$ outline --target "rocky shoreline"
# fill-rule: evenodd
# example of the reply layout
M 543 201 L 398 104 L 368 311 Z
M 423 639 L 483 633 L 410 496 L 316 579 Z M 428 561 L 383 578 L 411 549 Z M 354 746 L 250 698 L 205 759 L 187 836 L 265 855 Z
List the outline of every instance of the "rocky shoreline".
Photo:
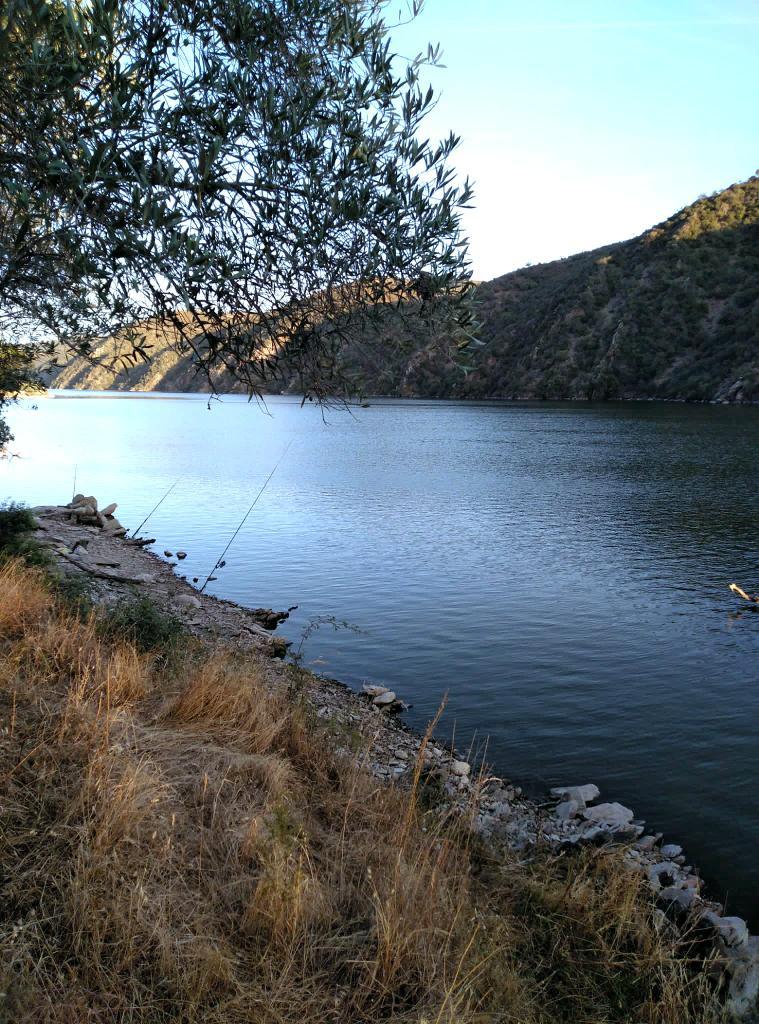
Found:
M 395 694 L 383 687 L 367 687 L 359 694 L 337 681 L 321 678 L 282 661 L 288 645 L 271 632 L 288 613 L 261 609 L 251 610 L 196 590 L 188 581 L 174 572 L 178 562 L 164 560 L 148 549 L 150 538 L 128 538 L 126 529 L 115 517 L 116 503 L 100 508 L 94 496 L 77 495 L 68 506 L 44 506 L 33 509 L 39 542 L 49 550 L 61 572 L 73 577 L 86 576 L 94 599 L 108 606 L 138 592 L 181 620 L 185 629 L 210 646 L 233 646 L 259 656 L 269 684 L 273 689 L 296 687 L 314 715 L 324 724 L 339 752 L 351 757 L 362 751 L 367 769 L 384 782 L 401 784 L 412 776 L 421 755 L 426 776 L 434 780 L 443 801 L 470 820 L 472 829 L 488 843 L 527 851 L 540 845 L 558 853 L 589 846 L 619 846 L 631 871 L 640 873 L 651 890 L 662 927 L 680 928 L 707 953 L 703 954 L 715 973 L 725 975 L 728 1013 L 733 1021 L 759 1021 L 759 936 L 752 936 L 742 918 L 723 915 L 723 907 L 703 893 L 701 880 L 679 845 L 662 842 L 664 836 L 648 832 L 632 810 L 616 802 L 600 802 L 600 789 L 591 782 L 554 788 L 541 800 L 528 799 L 519 787 L 471 763 L 459 752 L 410 731 L 393 711 L 403 706 Z

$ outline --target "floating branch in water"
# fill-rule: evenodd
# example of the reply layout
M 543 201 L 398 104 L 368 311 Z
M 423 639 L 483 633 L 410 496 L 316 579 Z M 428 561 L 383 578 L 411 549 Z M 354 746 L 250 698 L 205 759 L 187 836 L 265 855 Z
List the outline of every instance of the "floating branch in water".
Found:
M 734 583 L 729 584 L 729 589 L 743 599 L 753 604 L 759 604 L 759 595 L 754 595 L 752 596 L 745 592 L 741 587 Z

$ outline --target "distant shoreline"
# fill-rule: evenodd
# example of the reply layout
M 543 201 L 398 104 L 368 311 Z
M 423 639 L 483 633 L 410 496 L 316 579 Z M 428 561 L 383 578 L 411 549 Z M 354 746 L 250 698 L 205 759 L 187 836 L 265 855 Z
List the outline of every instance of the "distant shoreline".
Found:
M 377 402 L 402 404 L 416 402 L 448 404 L 489 405 L 533 405 L 542 406 L 564 404 L 583 406 L 607 406 L 636 404 L 656 404 L 723 407 L 759 407 L 759 401 L 697 400 L 677 398 L 643 397 L 637 398 L 593 399 L 571 398 L 525 398 L 485 397 L 478 398 L 377 395 L 368 395 L 360 399 L 349 399 L 335 398 L 331 400 L 335 406 L 345 405 L 351 408 L 361 407 L 368 403 Z M 81 398 L 93 399 L 108 398 L 144 398 L 186 400 L 200 399 L 219 400 L 230 398 L 248 399 L 247 393 L 241 392 L 130 390 L 108 389 L 103 391 L 72 388 L 48 388 L 45 392 L 24 394 L 19 397 L 32 399 L 47 398 L 62 400 Z M 303 401 L 303 395 L 292 393 L 266 393 L 259 396 L 264 402 L 270 399 L 291 399 L 298 402 Z

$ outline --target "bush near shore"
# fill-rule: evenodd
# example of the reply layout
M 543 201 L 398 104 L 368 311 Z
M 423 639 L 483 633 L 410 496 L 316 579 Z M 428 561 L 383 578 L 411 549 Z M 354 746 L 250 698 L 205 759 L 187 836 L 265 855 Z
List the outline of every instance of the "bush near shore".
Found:
M 421 798 L 421 763 L 410 785 L 384 786 L 361 767 L 365 752 L 339 757 L 297 690 L 272 692 L 263 661 L 231 652 L 211 652 L 151 623 L 151 643 L 123 626 L 130 616 L 106 616 L 53 586 L 49 573 L 10 556 L 0 566 L 0 800 L 0 1022 L 112 1022 L 255 1022 L 259 1024 L 496 1024 L 712 1023 L 720 1019 L 715 992 L 704 971 L 654 908 L 641 880 L 615 852 L 599 850 L 564 856 L 538 851 L 529 857 L 482 847 L 457 817 Z

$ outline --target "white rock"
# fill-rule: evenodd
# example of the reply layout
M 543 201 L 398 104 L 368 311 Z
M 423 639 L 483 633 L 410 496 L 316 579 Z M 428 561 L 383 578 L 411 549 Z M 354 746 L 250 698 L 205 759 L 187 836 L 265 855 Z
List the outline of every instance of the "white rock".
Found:
M 113 514 L 118 506 L 116 502 L 112 502 L 100 511 L 103 516 L 108 516 Z
M 471 771 L 471 765 L 465 761 L 453 760 L 450 766 L 450 770 L 453 775 L 460 777 L 465 777 L 469 775 Z
M 673 860 L 682 854 L 682 847 L 676 844 L 667 844 L 661 847 L 661 851 L 662 855 L 669 860 Z
M 600 796 L 600 791 L 598 787 L 593 784 L 585 784 L 576 786 L 560 787 L 555 787 L 550 790 L 551 795 L 558 797 L 564 797 L 569 800 L 574 800 L 580 804 L 587 804 L 592 802 Z
M 201 608 L 202 606 L 200 599 L 192 595 L 185 595 L 177 596 L 173 602 L 174 606 L 180 608 Z
M 718 935 L 720 943 L 729 949 L 736 949 L 744 947 L 748 944 L 749 934 L 746 922 L 741 918 L 732 916 L 728 917 L 722 917 L 713 911 L 708 910 L 702 915 L 702 919 L 710 923 Z
M 577 816 L 581 808 L 576 800 L 570 799 L 557 805 L 554 811 L 554 815 L 561 820 L 568 820 Z
M 385 691 L 375 696 L 372 701 L 373 705 L 380 707 L 388 706 L 396 702 L 396 694 L 391 690 L 385 690 Z
M 384 686 L 372 684 L 368 684 L 364 683 L 362 687 L 364 693 L 370 696 L 375 697 L 379 696 L 385 693 L 389 692 L 389 688 Z
M 584 810 L 583 815 L 587 820 L 612 825 L 621 825 L 631 823 L 634 817 L 634 811 L 617 802 L 610 802 L 601 804 Z
M 676 904 L 684 910 L 690 909 L 696 897 L 695 891 L 690 888 L 681 889 L 671 886 L 669 886 L 661 890 L 658 897 L 663 903 Z

